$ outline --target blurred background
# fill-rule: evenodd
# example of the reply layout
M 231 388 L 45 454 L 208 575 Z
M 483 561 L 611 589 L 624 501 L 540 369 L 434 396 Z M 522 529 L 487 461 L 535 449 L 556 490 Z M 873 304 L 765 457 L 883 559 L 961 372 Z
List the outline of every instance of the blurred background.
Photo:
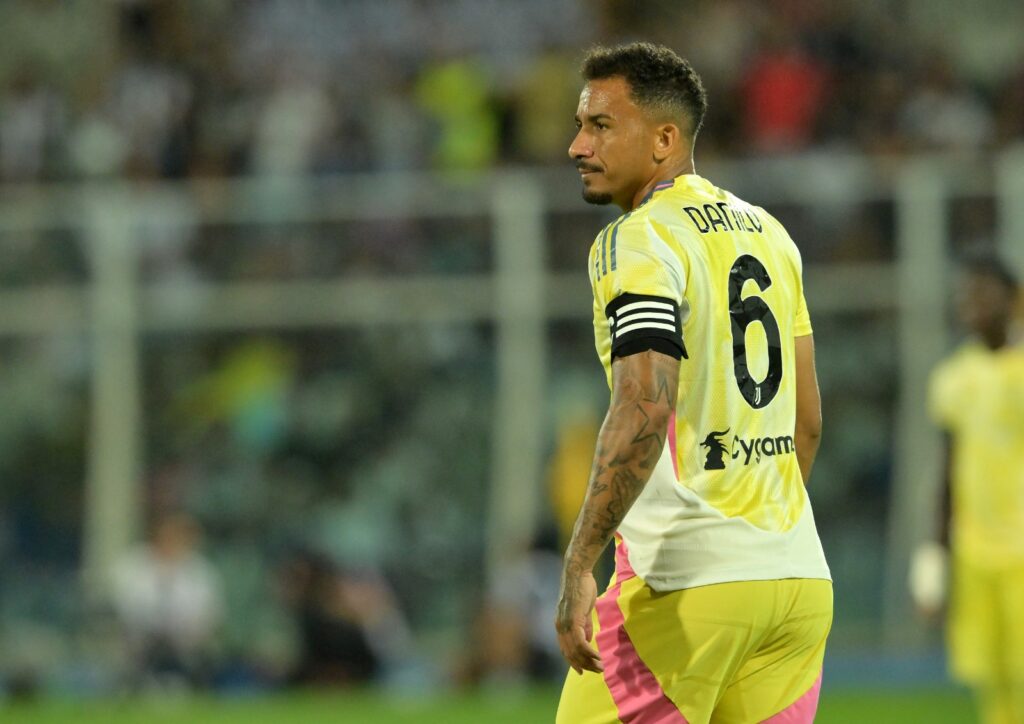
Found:
M 318 686 L 379 690 L 366 709 L 455 691 L 532 692 L 540 718 L 552 713 L 562 672 L 551 628 L 561 549 L 579 504 L 608 393 L 593 347 L 586 251 L 614 210 L 585 206 L 566 149 L 574 133 L 580 58 L 588 45 L 642 39 L 666 43 L 691 60 L 707 87 L 711 107 L 697 147 L 697 172 L 778 216 L 802 250 L 827 426 L 810 493 L 835 580 L 836 616 L 826 669 L 824 715 L 829 693 L 926 688 L 940 696 L 946 685 L 941 631 L 915 619 L 905 586 L 909 550 L 932 531 L 941 469 L 938 437 L 925 416 L 927 373 L 959 337 L 950 312 L 951 261 L 965 246 L 993 245 L 1024 270 L 1024 5 L 1013 0 L 772 1 L 480 0 L 2 0 L 0 12 L 0 687 L 7 701 L 115 697 L 131 692 L 210 690 L 222 694 Z

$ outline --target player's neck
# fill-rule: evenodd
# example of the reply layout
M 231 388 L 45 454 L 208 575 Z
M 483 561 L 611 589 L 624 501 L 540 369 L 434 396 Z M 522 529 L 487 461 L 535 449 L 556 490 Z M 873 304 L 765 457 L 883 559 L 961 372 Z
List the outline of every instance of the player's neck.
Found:
M 980 339 L 990 351 L 998 351 L 1007 345 L 1009 337 L 1008 332 L 1005 328 L 993 328 L 995 329 L 986 330 L 980 333 Z
M 624 211 L 628 212 L 638 207 L 648 196 L 658 184 L 671 180 L 683 174 L 695 174 L 695 167 L 692 157 L 687 157 L 681 161 L 673 164 L 658 168 L 656 172 L 636 193 L 632 199 L 628 208 L 623 207 Z

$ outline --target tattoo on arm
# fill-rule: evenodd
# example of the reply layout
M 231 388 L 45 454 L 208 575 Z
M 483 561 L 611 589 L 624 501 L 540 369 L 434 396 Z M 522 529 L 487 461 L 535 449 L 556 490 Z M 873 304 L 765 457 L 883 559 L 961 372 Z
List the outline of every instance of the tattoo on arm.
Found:
M 678 386 L 679 361 L 653 350 L 618 359 L 614 362 L 612 401 L 599 435 L 588 490 L 574 528 L 572 539 L 566 552 L 563 585 L 576 579 L 580 573 L 590 571 L 650 477 L 661 455 L 667 438 L 669 421 L 675 409 Z

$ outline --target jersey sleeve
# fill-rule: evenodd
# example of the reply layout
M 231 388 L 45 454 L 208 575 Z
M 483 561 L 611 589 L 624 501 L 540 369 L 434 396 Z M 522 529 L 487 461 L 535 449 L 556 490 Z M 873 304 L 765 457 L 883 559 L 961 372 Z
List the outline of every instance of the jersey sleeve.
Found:
M 947 430 L 952 430 L 955 426 L 958 408 L 961 404 L 958 381 L 960 377 L 956 372 L 953 360 L 948 360 L 937 367 L 930 376 L 928 387 L 928 411 L 933 422 Z
M 797 246 L 786 233 L 787 238 L 790 238 L 796 261 L 796 272 L 797 304 L 794 318 L 793 333 L 795 337 L 811 335 L 813 331 L 809 312 L 805 296 L 802 257 Z
M 606 228 L 596 240 L 591 257 L 591 273 L 596 307 L 603 309 L 607 318 L 612 339 L 612 356 L 622 356 L 648 349 L 655 349 L 677 357 L 686 356 L 682 335 L 682 319 L 686 276 L 681 259 L 673 250 L 667 229 L 661 229 L 647 219 L 629 221 L 628 216 Z
M 798 299 L 794 322 L 794 336 L 798 337 L 812 334 L 813 331 L 805 297 L 803 291 L 803 286 L 801 282 L 798 294 Z

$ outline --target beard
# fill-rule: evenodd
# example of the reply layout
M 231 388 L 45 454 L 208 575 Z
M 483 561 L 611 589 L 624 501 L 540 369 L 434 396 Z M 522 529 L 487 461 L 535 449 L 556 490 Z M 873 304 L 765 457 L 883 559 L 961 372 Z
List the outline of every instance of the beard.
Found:
M 609 205 L 613 200 L 611 193 L 592 190 L 588 184 L 588 180 L 584 177 L 581 177 L 582 191 L 582 198 L 586 203 L 594 205 Z M 577 170 L 581 171 L 600 172 L 600 167 L 594 166 L 580 160 L 575 163 Z
M 613 199 L 612 195 L 607 192 L 592 191 L 588 189 L 584 188 L 582 192 L 582 198 L 586 203 L 594 205 L 607 205 L 612 203 Z

